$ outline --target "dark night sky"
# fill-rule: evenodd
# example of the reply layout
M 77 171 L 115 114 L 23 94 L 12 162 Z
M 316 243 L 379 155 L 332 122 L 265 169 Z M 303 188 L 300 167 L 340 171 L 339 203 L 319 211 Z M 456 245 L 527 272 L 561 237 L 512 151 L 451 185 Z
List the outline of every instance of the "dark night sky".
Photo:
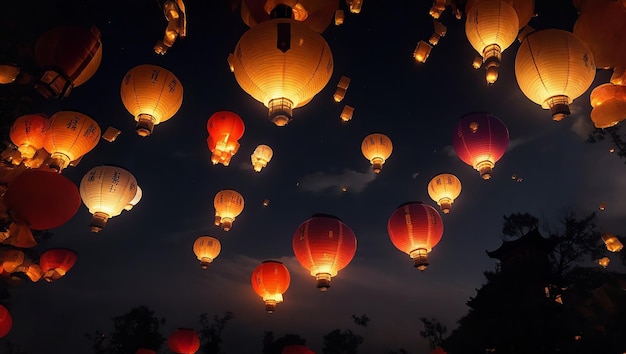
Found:
M 573 102 L 571 116 L 558 123 L 551 120 L 549 113 L 527 99 L 518 88 L 513 71 L 517 42 L 504 51 L 499 81 L 487 87 L 483 71 L 470 67 L 475 54 L 464 34 L 463 20 L 457 21 L 447 10 L 441 20 L 449 29 L 424 65 L 411 58 L 416 42 L 431 35 L 430 1 L 365 1 L 360 15 L 347 13 L 344 26 L 330 26 L 323 34 L 333 51 L 335 67 L 331 81 L 307 106 L 294 110 L 294 121 L 280 129 L 267 120 L 265 107 L 240 89 L 225 60 L 247 28 L 238 14 L 220 2 L 188 1 L 188 37 L 177 41 L 164 57 L 151 51 L 167 24 L 156 2 L 147 0 L 117 3 L 102 1 L 92 5 L 44 5 L 28 0 L 14 4 L 16 18 L 38 18 L 43 23 L 18 22 L 34 34 L 56 22 L 95 23 L 101 31 L 105 56 L 96 75 L 61 101 L 37 102 L 48 115 L 60 110 L 79 110 L 97 120 L 103 130 L 110 124 L 123 132 L 113 144 L 102 140 L 77 166 L 62 173 L 76 183 L 94 166 L 110 163 L 124 166 L 135 176 L 145 195 L 135 208 L 109 220 L 107 227 L 96 235 L 89 231 L 90 214 L 84 204 L 70 222 L 52 231 L 55 235 L 38 247 L 69 247 L 79 252 L 79 260 L 67 276 L 54 283 L 26 283 L 12 289 L 11 312 L 15 323 L 12 332 L 0 341 L 0 348 L 9 340 L 32 353 L 87 353 L 91 345 L 82 334 L 112 328 L 111 318 L 143 304 L 168 320 L 163 330 L 166 337 L 177 327 L 197 327 L 199 313 L 222 314 L 230 309 L 236 315 L 225 331 L 224 351 L 228 353 L 259 353 L 263 331 L 273 330 L 277 337 L 291 332 L 302 335 L 312 350 L 321 352 L 323 335 L 336 328 L 350 328 L 366 337 L 361 353 L 378 353 L 403 347 L 411 353 L 427 354 L 427 343 L 419 337 L 420 317 L 437 317 L 452 330 L 468 309 L 465 303 L 484 282 L 483 272 L 496 264 L 484 252 L 499 247 L 503 214 L 528 211 L 558 227 L 556 218 L 566 206 L 583 216 L 595 210 L 600 202 L 607 202 L 607 210 L 599 215 L 600 228 L 620 235 L 624 230 L 620 221 L 626 202 L 620 195 L 626 188 L 623 162 L 609 153 L 607 144 L 590 145 L 583 141 L 591 130 L 589 92 Z M 429 256 L 431 266 L 423 273 L 413 268 L 410 258 L 393 247 L 386 232 L 387 219 L 399 204 L 416 199 L 436 206 L 425 190 L 431 177 L 442 172 L 454 173 L 464 186 L 449 215 L 444 215 L 444 237 Z M 334 278 L 329 292 L 321 293 L 315 287 L 315 280 L 295 260 L 290 241 L 297 226 L 316 212 L 338 215 L 356 234 L 359 248 L 351 264 Z M 175 73 L 184 87 L 183 107 L 171 120 L 156 126 L 152 136 L 142 139 L 134 133 L 134 121 L 121 102 L 119 90 L 123 75 L 135 65 L 157 64 Z M 462 114 L 486 110 L 506 122 L 512 140 L 508 151 L 496 165 L 492 179 L 484 182 L 477 172 L 456 157 L 451 147 L 452 130 Z M 229 167 L 211 164 L 206 142 L 206 120 L 217 110 L 231 110 L 239 114 L 247 125 L 240 149 Z M 265 314 L 262 301 L 252 290 L 249 276 L 258 263 L 266 259 L 281 259 L 291 272 L 292 283 L 274 315 Z M 220 189 L 235 189 L 243 195 L 247 205 L 229 233 L 213 226 L 213 197 Z M 555 27 L 572 30 L 575 12 L 569 0 L 536 0 L 537 17 L 529 23 L 537 29 Z M 378 176 L 359 150 L 363 137 L 377 130 L 390 136 L 395 149 Z M 202 234 L 220 238 L 223 251 L 208 270 L 202 271 L 192 251 L 193 241 Z M 253 172 L 249 156 L 258 144 L 271 145 L 275 156 L 260 174 Z M 341 74 L 353 78 L 341 105 L 331 99 Z M 372 320 L 366 329 L 355 328 L 350 315 L 366 313 Z M 356 108 L 353 119 L 345 125 L 338 118 L 344 103 Z M 607 82 L 611 72 L 599 71 L 593 86 Z M 513 173 L 524 178 L 521 184 L 510 179 Z M 266 197 L 271 205 L 261 206 Z

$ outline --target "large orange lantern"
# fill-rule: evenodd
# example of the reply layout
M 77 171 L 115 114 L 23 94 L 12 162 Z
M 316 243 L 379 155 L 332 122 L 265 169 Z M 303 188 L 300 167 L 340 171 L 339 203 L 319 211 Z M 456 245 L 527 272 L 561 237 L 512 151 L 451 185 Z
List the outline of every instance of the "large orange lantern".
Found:
M 197 258 L 201 263 L 202 269 L 207 269 L 208 267 L 219 254 L 221 250 L 221 244 L 219 240 L 213 237 L 209 236 L 201 236 L 196 239 L 193 245 L 193 251 Z
M 200 340 L 198 335 L 193 329 L 185 328 L 179 328 L 171 334 L 167 341 L 169 349 L 173 352 L 177 354 L 194 354 L 199 350 L 200 346 Z
M 45 98 L 54 97 L 62 98 L 68 96 L 73 87 L 79 86 L 92 77 L 98 69 L 102 59 L 102 46 L 99 29 L 93 25 L 90 29 L 72 26 L 63 26 L 54 28 L 39 37 L 35 46 L 35 57 L 37 64 L 43 71 L 36 88 Z
M 509 134 L 507 129 L 503 122 L 495 116 L 488 113 L 472 113 L 464 116 L 460 119 L 456 127 L 453 137 L 453 146 L 457 154 L 462 161 L 476 169 L 484 180 L 490 179 L 495 163 L 504 155 L 509 143 Z
M 533 32 L 525 36 L 517 52 L 515 63 L 515 72 L 518 84 L 523 93 L 532 101 L 540 105 L 545 109 L 549 109 L 554 120 L 560 120 L 569 114 L 569 104 L 587 90 L 595 78 L 596 68 L 593 55 L 587 44 L 570 32 L 558 29 L 546 29 Z
M 375 173 L 379 174 L 385 161 L 390 157 L 393 150 L 393 146 L 391 140 L 386 135 L 379 133 L 372 133 L 364 138 L 361 145 L 362 154 L 369 160 Z
M 13 221 L 17 224 L 25 225 L 36 230 L 45 230 L 59 227 L 71 219 L 76 213 L 80 205 L 80 194 L 75 184 L 67 178 L 56 173 L 42 170 L 28 170 L 23 172 L 10 183 L 7 191 L 4 196 L 4 202 Z
M 337 275 L 338 271 L 344 268 L 350 263 L 356 252 L 357 240 L 353 231 L 337 217 L 324 214 L 316 214 L 304 222 L 296 229 L 292 241 L 294 253 L 300 264 L 309 271 L 317 279 L 317 286 L 322 291 L 327 291 L 330 286 L 331 278 Z
M 428 185 L 428 191 L 429 195 L 442 209 L 443 213 L 448 214 L 450 211 L 451 206 L 454 201 L 459 195 L 461 191 L 461 182 L 454 174 L 439 174 L 431 179 Z
M 273 150 L 267 145 L 262 144 L 257 146 L 251 156 L 251 160 L 253 167 L 256 172 L 260 172 L 262 168 L 266 167 L 269 162 L 273 156 Z
M 77 259 L 77 253 L 73 250 L 62 248 L 53 248 L 45 251 L 40 257 L 39 265 L 44 274 L 43 278 L 47 281 L 50 282 L 57 280 L 66 275 L 66 274 L 74 265 Z
M 11 329 L 13 324 L 12 318 L 7 308 L 4 306 L 0 304 L 0 338 L 5 337 Z
M 83 203 L 88 207 L 89 211 L 93 216 L 89 226 L 92 232 L 98 232 L 106 226 L 108 219 L 120 214 L 124 208 L 128 206 L 135 196 L 137 192 L 137 182 L 135 178 L 131 173 L 124 169 L 116 166 L 108 166 L 105 165 L 92 168 L 84 175 L 80 183 L 80 192 Z
M 605 83 L 593 89 L 590 96 L 590 103 L 593 108 L 591 112 L 591 118 L 596 128 L 607 128 L 617 124 L 626 118 L 626 86 L 615 85 L 611 83 Z
M 10 130 L 10 138 L 13 144 L 17 146 L 22 158 L 28 159 L 33 158 L 36 152 L 43 147 L 46 130 L 48 126 L 48 117 L 43 114 L 29 114 L 18 117 L 13 123 Z
M 60 172 L 69 165 L 71 161 L 75 161 L 93 149 L 97 144 L 101 135 L 101 130 L 97 122 L 90 117 L 82 113 L 71 111 L 59 111 L 53 115 L 49 120 L 49 125 L 46 131 L 43 146 L 50 155 L 51 161 L 49 165 L 51 168 Z
M 134 117 L 137 122 L 136 129 L 137 134 L 143 137 L 149 136 L 153 132 L 154 126 L 166 121 L 175 115 L 181 106 L 183 98 L 183 87 L 178 78 L 171 72 L 161 67 L 155 65 L 146 64 L 136 66 L 125 75 L 120 88 L 122 101 L 125 107 Z
M 243 211 L 244 205 L 244 199 L 242 195 L 236 191 L 232 190 L 221 190 L 214 196 L 214 205 L 216 212 L 216 221 L 217 225 L 221 225 L 224 231 L 229 231 L 236 217 Z
M 265 310 L 269 313 L 273 313 L 275 310 L 278 303 L 283 302 L 283 295 L 287 290 L 290 284 L 290 275 L 288 270 L 282 262 L 271 260 L 263 262 L 255 268 L 252 274 L 251 281 L 253 289 L 263 300 L 265 304 Z
M 257 24 L 244 33 L 235 47 L 234 54 L 229 56 L 229 62 L 238 83 L 242 89 L 269 109 L 269 119 L 278 126 L 285 126 L 292 118 L 292 110 L 307 103 L 322 90 L 332 76 L 333 60 L 330 48 L 322 36 L 311 29 L 304 23 L 291 19 L 291 8 L 281 4 L 271 11 L 273 19 Z
M 207 122 L 207 128 L 211 141 L 209 149 L 212 153 L 211 160 L 213 164 L 221 163 L 225 166 L 228 166 L 232 157 L 238 150 L 240 145 L 238 141 L 243 135 L 245 130 L 245 126 L 243 121 L 240 116 L 233 112 L 227 111 L 218 111 L 210 116 Z
M 241 2 L 241 18 L 250 28 L 257 24 L 271 19 L 271 12 L 276 6 L 281 4 L 289 6 L 292 10 L 292 16 L 295 20 L 300 21 L 308 25 L 314 31 L 321 33 L 328 27 L 339 5 L 339 0 L 245 0 Z
M 315 354 L 314 352 L 307 347 L 303 345 L 288 345 L 284 347 L 281 353 L 282 354 Z
M 443 236 L 443 223 L 441 217 L 435 208 L 420 202 L 408 202 L 397 208 L 388 219 L 387 228 L 389 236 L 394 246 L 411 257 L 414 261 L 414 265 L 420 270 L 425 270 L 429 264 L 428 261 L 428 255 L 434 246 L 436 246 Z

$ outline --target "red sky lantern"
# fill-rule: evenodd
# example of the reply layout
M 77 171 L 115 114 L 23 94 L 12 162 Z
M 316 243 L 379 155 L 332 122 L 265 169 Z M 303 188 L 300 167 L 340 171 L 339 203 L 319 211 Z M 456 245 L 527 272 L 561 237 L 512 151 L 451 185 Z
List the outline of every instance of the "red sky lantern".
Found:
M 156 351 L 152 350 L 153 349 L 140 348 L 134 353 L 137 354 L 156 354 Z
M 170 350 L 177 354 L 194 354 L 199 350 L 200 346 L 200 340 L 198 335 L 193 329 L 185 328 L 180 328 L 173 332 L 170 336 L 167 341 Z
M 504 155 L 509 143 L 509 133 L 504 123 L 497 117 L 488 113 L 471 113 L 462 117 L 457 124 L 453 138 L 453 146 L 457 154 L 462 161 L 479 171 L 482 178 L 486 180 L 491 178 L 492 170 L 498 160 Z
M 296 230 L 292 240 L 292 244 L 295 255 L 301 265 L 310 271 L 311 275 L 317 278 L 317 286 L 322 291 L 326 291 L 330 286 L 331 277 L 336 276 L 338 271 L 344 268 L 350 263 L 356 252 L 357 240 L 352 230 L 337 217 L 324 214 L 315 214 L 309 219 L 302 223 Z
M 10 130 L 10 139 L 18 148 L 18 150 L 23 158 L 31 159 L 37 151 L 43 147 L 44 139 L 45 138 L 44 134 L 46 130 L 48 117 L 44 114 L 29 114 L 18 117 L 13 123 Z
M 36 230 L 44 230 L 59 227 L 71 219 L 79 209 L 81 200 L 77 186 L 69 179 L 57 173 L 41 170 L 29 170 L 22 173 L 11 182 L 4 198 L 4 202 L 15 223 L 24 225 Z
M 303 345 L 289 345 L 284 347 L 281 353 L 282 354 L 316 354 L 311 350 Z
M 207 140 L 210 150 L 213 154 L 211 159 L 214 164 L 221 163 L 227 167 L 231 158 L 238 151 L 239 145 L 238 140 L 243 136 L 245 129 L 244 123 L 240 116 L 233 112 L 227 111 L 218 111 L 210 116 L 207 122 L 207 128 L 211 141 Z
M 45 251 L 40 257 L 39 265 L 44 274 L 44 279 L 49 282 L 57 280 L 64 276 L 74 265 L 77 259 L 77 253 L 73 250 L 62 248 L 53 248 Z
M 445 350 L 443 348 L 439 347 L 435 347 L 431 352 L 430 354 L 447 354 Z
M 283 293 L 285 293 L 290 284 L 290 275 L 288 270 L 282 262 L 271 260 L 263 262 L 253 270 L 251 279 L 252 287 L 257 294 L 262 297 L 265 303 L 265 308 L 268 313 L 274 313 L 277 303 L 283 302 Z
M 409 255 L 414 261 L 415 267 L 422 271 L 426 269 L 428 265 L 427 255 L 437 243 L 441 240 L 443 233 L 443 223 L 439 212 L 434 208 L 420 202 L 409 202 L 400 206 L 393 212 L 388 221 L 387 228 L 389 236 L 395 247 Z
M 0 338 L 6 336 L 11 329 L 13 324 L 12 318 L 7 308 L 0 304 Z

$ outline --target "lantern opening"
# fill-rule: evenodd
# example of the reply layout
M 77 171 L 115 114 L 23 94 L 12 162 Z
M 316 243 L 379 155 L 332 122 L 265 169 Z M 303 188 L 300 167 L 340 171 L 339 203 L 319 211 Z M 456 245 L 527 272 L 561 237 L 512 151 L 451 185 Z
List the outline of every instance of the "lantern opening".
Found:
M 443 198 L 441 199 L 440 199 L 438 204 L 439 204 L 444 214 L 448 214 L 450 212 L 452 201 L 450 198 Z
M 17 149 L 20 153 L 22 158 L 25 159 L 29 159 L 33 158 L 37 150 L 31 145 L 27 144 L 23 144 L 19 146 L 18 147 Z
M 484 65 L 487 71 L 486 75 L 486 79 L 489 84 L 494 84 L 498 77 L 498 67 L 500 66 L 501 58 L 501 50 L 500 46 L 496 44 L 492 44 L 485 47 L 482 54 L 483 60 Z
M 371 160 L 374 172 L 377 174 L 378 174 L 381 172 L 384 161 L 382 158 L 375 158 Z
M 622 250 L 623 246 L 623 245 L 620 241 L 616 236 L 609 233 L 605 233 L 601 237 L 608 251 L 613 252 L 618 252 Z
M 228 231 L 232 228 L 232 224 L 234 220 L 233 218 L 225 217 L 223 218 L 221 218 L 221 222 L 222 228 L 224 231 Z
M 68 156 L 64 154 L 59 152 L 54 152 L 56 153 L 51 154 L 50 160 L 49 167 L 59 173 L 66 167 L 68 166 L 70 162 L 71 162 L 69 157 Z
M 292 118 L 292 114 L 293 102 L 286 98 L 277 98 L 275 99 L 271 99 L 268 104 L 269 112 L 269 119 L 277 126 L 281 127 L 286 125 L 290 122 Z
M 275 311 L 277 303 L 275 300 L 265 300 L 265 311 L 271 314 Z
M 282 18 L 293 18 L 293 9 L 289 6 L 285 4 L 277 4 L 270 12 L 270 17 L 271 19 Z
M 549 108 L 553 118 L 556 122 L 561 120 L 570 114 L 569 103 L 569 98 L 564 95 L 559 95 L 548 98 L 545 103 Z
M 153 131 L 156 120 L 154 116 L 147 114 L 140 114 L 137 118 L 137 124 L 135 130 L 139 136 L 146 137 L 150 135 Z
M 476 165 L 475 169 L 479 171 L 481 177 L 485 180 L 487 180 L 491 178 L 492 170 L 494 166 L 494 163 L 490 161 L 485 160 L 478 163 Z
M 202 257 L 201 262 L 201 268 L 205 270 L 208 268 L 212 261 L 213 260 L 209 257 Z
M 414 261 L 414 266 L 420 270 L 420 271 L 424 271 L 428 266 L 429 265 L 428 260 L 428 250 L 424 248 L 419 248 L 410 252 L 410 256 Z
M 55 268 L 55 269 L 48 270 L 44 275 L 43 277 L 47 282 L 51 282 L 59 279 L 65 275 L 65 271 L 59 268 Z
M 322 292 L 326 292 L 330 286 L 331 276 L 329 273 L 318 273 L 317 275 L 316 273 L 317 286 Z
M 91 233 L 92 232 L 96 233 L 102 230 L 106 225 L 109 215 L 105 213 L 99 211 L 94 213 L 91 221 L 89 225 L 91 229 Z

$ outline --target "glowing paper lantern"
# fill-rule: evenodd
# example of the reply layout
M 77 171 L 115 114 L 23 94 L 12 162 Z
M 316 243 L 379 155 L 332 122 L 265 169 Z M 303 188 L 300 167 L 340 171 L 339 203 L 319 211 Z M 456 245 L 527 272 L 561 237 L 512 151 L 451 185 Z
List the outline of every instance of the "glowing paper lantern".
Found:
M 429 43 L 434 46 L 438 44 L 439 40 L 443 37 L 444 37 L 447 31 L 447 27 L 440 22 L 434 19 L 433 20 L 433 33 L 429 39 Z
M 288 345 L 284 347 L 283 347 L 281 354 L 316 354 L 311 350 L 303 345 Z
M 135 118 L 137 122 L 136 129 L 137 134 L 143 137 L 148 136 L 152 133 L 154 126 L 170 119 L 181 108 L 183 97 L 183 88 L 178 78 L 171 72 L 161 67 L 155 65 L 145 64 L 137 66 L 132 69 L 125 75 L 121 85 L 121 95 L 122 101 L 125 107 Z
M 244 205 L 244 199 L 242 195 L 233 190 L 221 190 L 215 195 L 214 202 L 214 206 L 216 210 L 216 223 L 221 225 L 224 231 L 229 231 L 236 217 L 243 211 Z M 218 219 L 219 216 L 219 223 L 217 223 Z
M 441 239 L 443 234 L 443 222 L 437 210 L 430 206 L 419 202 L 408 202 L 397 208 L 388 219 L 387 228 L 389 236 L 395 247 L 409 255 L 414 261 L 414 265 L 420 270 L 425 270 L 429 264 L 427 256 L 438 243 Z
M 101 130 L 97 122 L 88 116 L 79 112 L 69 111 L 59 111 L 50 117 L 48 126 L 43 144 L 43 146 L 50 155 L 51 161 L 49 167 L 60 172 L 70 164 L 70 162 L 77 160 L 90 151 L 97 145 L 101 135 Z
M 442 209 L 443 213 L 448 214 L 450 211 L 451 205 L 461 192 L 461 182 L 454 174 L 439 174 L 431 179 L 428 185 L 428 191 L 429 195 Z
M 287 290 L 290 284 L 290 275 L 288 270 L 282 262 L 271 260 L 264 261 L 255 268 L 252 274 L 251 281 L 253 289 L 263 300 L 265 304 L 265 310 L 269 313 L 273 313 L 275 310 L 278 303 L 283 302 L 283 295 Z
M 229 111 L 218 111 L 210 116 L 207 122 L 207 130 L 212 141 L 209 148 L 212 153 L 211 159 L 214 164 L 221 163 L 227 167 L 231 159 L 238 150 L 240 145 L 238 141 L 243 135 L 245 130 L 245 126 L 243 121 L 240 116 L 233 112 Z
M 480 174 L 483 179 L 490 179 L 495 163 L 504 155 L 509 143 L 509 134 L 507 129 L 503 122 L 498 118 L 488 113 L 472 113 L 464 116 L 460 119 L 456 127 L 453 137 L 453 146 L 457 154 L 462 161 L 476 169 Z
M 141 188 L 137 184 L 137 187 L 135 195 L 132 200 L 128 203 L 128 205 L 124 207 L 124 210 L 128 211 L 132 210 L 133 207 L 138 204 L 142 197 L 143 193 Z
M 610 233 L 606 232 L 601 237 L 607 249 L 611 252 L 618 252 L 622 250 L 623 246 L 623 245 L 618 238 L 614 235 Z
M 19 74 L 20 73 L 20 69 L 18 66 L 9 64 L 0 64 L 0 84 L 8 84 L 13 83 Z
M 173 352 L 177 354 L 194 354 L 199 350 L 200 346 L 200 340 L 198 335 L 193 329 L 185 328 L 179 328 L 171 334 L 167 341 L 169 349 Z
M 615 85 L 611 83 L 607 83 L 598 86 L 592 90 L 590 97 L 590 103 L 593 108 L 591 112 L 591 118 L 596 128 L 607 128 L 617 124 L 626 118 L 626 86 Z
M 338 26 L 342 25 L 344 22 L 345 17 L 344 12 L 343 10 L 339 9 L 337 9 L 335 13 L 334 22 L 335 25 Z
M 349 86 L 351 80 L 350 78 L 343 75 L 342 75 L 339 82 L 338 82 L 336 91 L 333 97 L 336 103 L 337 102 L 341 102 L 343 99 L 346 93 Z
M 560 120 L 569 114 L 569 104 L 589 88 L 594 79 L 596 71 L 593 55 L 587 44 L 568 31 L 556 29 L 546 29 L 529 33 L 523 40 L 517 52 L 515 63 L 515 74 L 521 90 L 530 100 L 540 105 L 545 109 L 549 109 L 554 120 Z
M 10 273 L 14 272 L 17 268 L 20 265 L 24 262 L 25 258 L 24 252 L 20 250 L 14 249 L 0 249 L 0 257 L 1 267 L 5 272 Z
M 266 167 L 269 162 L 273 156 L 273 150 L 269 146 L 265 145 L 258 145 L 251 156 L 251 160 L 253 165 L 253 167 L 256 172 L 260 172 L 263 167 Z
M 361 145 L 361 150 L 366 159 L 368 159 L 372 165 L 375 173 L 380 173 L 385 162 L 390 156 L 393 150 L 393 146 L 391 140 L 386 135 L 379 133 L 372 133 L 364 138 Z
M 221 244 L 218 239 L 210 236 L 202 236 L 198 237 L 194 243 L 193 248 L 194 253 L 198 259 L 201 263 L 202 269 L 207 269 L 208 267 L 219 254 L 221 250 Z
M 597 262 L 598 264 L 604 268 L 605 268 L 609 265 L 610 261 L 611 260 L 607 257 L 603 257 L 597 260 Z
M 50 282 L 57 280 L 66 275 L 66 274 L 74 265 L 77 259 L 77 253 L 73 250 L 62 248 L 53 248 L 45 251 L 40 257 L 39 265 L 44 274 L 43 278 L 47 281 Z
M 4 196 L 4 202 L 13 220 L 16 224 L 26 225 L 34 230 L 45 230 L 55 228 L 64 224 L 74 216 L 80 206 L 80 195 L 77 187 L 72 181 L 65 177 L 56 173 L 42 170 L 28 170 L 23 172 L 10 183 L 7 191 Z
M 317 279 L 317 286 L 322 291 L 326 291 L 330 286 L 331 277 L 336 276 L 338 272 L 349 264 L 356 252 L 357 240 L 352 230 L 338 218 L 330 215 L 316 214 L 304 222 L 296 229 L 292 241 L 294 253 L 300 264 L 309 271 Z
M 0 304 L 0 338 L 5 337 L 11 329 L 13 324 L 12 318 L 7 308 L 4 306 Z
M 18 117 L 13 123 L 10 130 L 10 136 L 11 142 L 17 146 L 22 158 L 28 159 L 33 158 L 36 152 L 43 147 L 45 137 L 45 133 L 48 125 L 48 117 L 43 114 L 29 114 Z
M 269 119 L 278 126 L 285 126 L 292 118 L 292 110 L 307 103 L 324 88 L 332 75 L 333 63 L 331 50 L 322 36 L 311 29 L 305 24 L 289 18 L 278 17 L 255 25 L 244 33 L 235 47 L 234 54 L 229 57 L 236 80 L 243 90 L 269 108 Z M 275 16 L 279 16 L 276 10 Z
M 340 115 L 340 117 L 343 122 L 347 122 L 351 120 L 355 109 L 352 107 L 348 105 L 345 105 Z
M 424 63 L 425 63 L 431 52 L 432 48 L 432 46 L 426 42 L 422 40 L 420 40 L 417 44 L 415 49 L 413 53 L 413 56 L 417 62 Z
M 109 218 L 119 215 L 135 196 L 137 192 L 137 182 L 134 176 L 126 170 L 120 167 L 103 165 L 95 167 L 88 171 L 83 177 L 80 183 L 80 192 L 82 200 L 93 216 L 90 225 L 92 232 L 99 232 L 105 227 Z
M 518 29 L 522 29 L 529 21 L 535 14 L 534 7 L 534 0 L 500 0 L 507 3 L 513 7 L 516 12 L 519 22 Z M 466 10 L 474 7 L 478 3 L 487 0 L 468 0 L 465 5 Z
M 241 17 L 244 23 L 251 27 L 271 19 L 271 12 L 279 5 L 286 5 L 291 8 L 292 16 L 296 21 L 302 22 L 318 33 L 322 33 L 328 26 L 332 20 L 339 5 L 339 0 L 245 0 L 241 2 Z

